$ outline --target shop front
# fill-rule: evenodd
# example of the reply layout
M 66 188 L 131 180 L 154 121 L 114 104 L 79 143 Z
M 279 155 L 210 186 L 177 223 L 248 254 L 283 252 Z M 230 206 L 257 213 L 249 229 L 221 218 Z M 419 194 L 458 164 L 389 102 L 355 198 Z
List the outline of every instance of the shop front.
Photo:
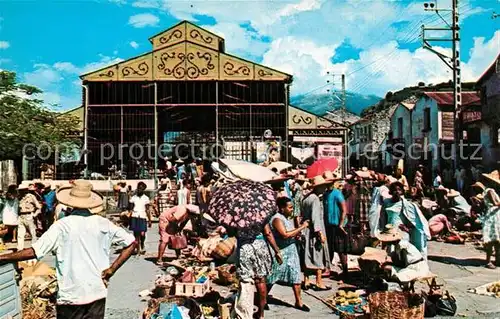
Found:
M 302 164 L 309 165 L 317 159 L 332 158 L 336 158 L 339 163 L 339 168 L 336 173 L 342 176 L 346 173 L 348 165 L 346 144 L 347 134 L 347 128 L 342 125 L 294 106 L 290 106 L 288 114 L 288 137 L 289 145 L 288 149 L 290 153 L 289 157 L 291 164 L 296 165 Z

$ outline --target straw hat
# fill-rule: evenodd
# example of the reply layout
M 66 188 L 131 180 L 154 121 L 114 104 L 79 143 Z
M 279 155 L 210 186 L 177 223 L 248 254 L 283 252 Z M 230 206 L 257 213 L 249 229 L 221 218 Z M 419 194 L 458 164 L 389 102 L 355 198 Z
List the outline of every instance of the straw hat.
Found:
M 185 162 L 183 161 L 184 160 L 178 159 L 174 162 L 177 163 L 182 164 Z
M 333 172 L 329 171 L 325 171 L 323 175 L 323 177 L 324 177 L 326 181 L 333 182 L 339 180 Z
M 460 193 L 457 191 L 453 189 L 450 189 L 447 195 L 447 197 L 453 198 L 454 197 L 460 196 Z
M 482 175 L 489 180 L 494 182 L 495 183 L 500 185 L 500 172 L 499 170 L 495 170 L 489 173 L 483 173 Z
M 307 175 L 300 173 L 299 173 L 300 174 L 296 175 L 295 180 L 301 182 L 306 182 L 310 180 L 305 176 Z
M 277 184 L 282 183 L 287 180 L 291 179 L 293 177 L 286 175 L 279 175 L 275 176 L 271 179 L 264 182 L 264 183 L 269 184 Z
M 90 182 L 83 180 L 75 180 L 72 187 L 66 187 L 62 188 L 57 192 L 56 197 L 59 202 L 70 207 L 79 208 L 94 209 L 102 211 L 103 199 L 101 195 L 96 192 L 92 190 L 93 186 Z M 95 213 L 94 211 L 91 212 Z
M 483 190 L 487 189 L 486 188 L 484 184 L 480 182 L 477 182 L 471 185 L 473 187 L 477 187 L 482 189 Z
M 323 176 L 319 175 L 317 176 L 315 176 L 311 181 L 311 188 L 314 188 L 322 186 L 331 184 L 333 182 L 331 181 L 326 180 Z
M 30 189 L 28 185 L 24 184 L 20 184 L 17 189 L 19 191 L 29 190 Z
M 387 224 L 384 229 L 385 230 L 378 235 L 377 234 L 377 239 L 383 242 L 389 242 L 398 241 L 402 239 L 402 235 L 401 235 L 400 231 L 391 224 Z

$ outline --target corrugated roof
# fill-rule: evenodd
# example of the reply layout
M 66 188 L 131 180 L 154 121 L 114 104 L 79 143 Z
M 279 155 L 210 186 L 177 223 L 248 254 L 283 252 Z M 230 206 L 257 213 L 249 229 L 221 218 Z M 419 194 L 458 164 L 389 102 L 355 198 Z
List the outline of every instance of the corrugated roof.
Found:
M 434 99 L 438 105 L 453 105 L 454 99 L 453 92 L 424 92 L 424 94 L 430 98 Z M 479 94 L 476 92 L 462 92 L 462 106 L 475 105 L 481 105 L 481 100 Z

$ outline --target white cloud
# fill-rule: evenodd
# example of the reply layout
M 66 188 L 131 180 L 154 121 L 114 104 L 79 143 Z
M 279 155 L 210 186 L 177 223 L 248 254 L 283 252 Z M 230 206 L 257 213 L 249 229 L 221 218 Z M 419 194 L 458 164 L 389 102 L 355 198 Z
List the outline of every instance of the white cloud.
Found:
M 140 46 L 139 45 L 136 41 L 132 41 L 129 43 L 132 48 L 136 49 Z
M 399 48 L 397 41 L 392 41 L 380 46 L 374 46 L 360 53 L 359 59 L 353 59 L 338 63 L 332 63 L 331 58 L 335 53 L 335 46 L 319 45 L 308 39 L 300 39 L 293 36 L 272 41 L 269 51 L 264 54 L 263 64 L 273 67 L 293 75 L 292 94 L 303 94 L 320 87 L 326 84 L 326 71 L 349 74 L 346 79 L 347 85 L 347 90 L 362 93 L 372 93 L 383 97 L 387 91 L 399 90 L 406 86 L 415 85 L 421 81 L 435 84 L 451 80 L 452 76 L 451 70 L 433 53 L 420 47 L 414 51 Z M 500 31 L 497 31 L 491 39 L 476 38 L 472 49 L 469 61 L 462 63 L 462 82 L 475 81 L 490 64 L 500 51 Z M 452 51 L 448 48 L 434 47 L 437 51 L 450 55 Z M 315 93 L 326 93 L 326 87 Z
M 52 65 L 44 64 L 35 64 L 33 72 L 27 72 L 22 75 L 23 82 L 32 85 L 37 86 L 45 92 L 36 97 L 43 100 L 45 104 L 53 108 L 58 107 L 64 109 L 72 108 L 81 104 L 81 81 L 78 76 L 104 67 L 110 65 L 123 61 L 123 59 L 116 57 L 112 57 L 100 54 L 99 60 L 78 66 L 70 62 L 65 61 L 57 62 Z
M 49 65 L 45 64 L 35 64 L 34 66 L 35 70 L 31 72 L 27 72 L 23 74 L 24 82 L 42 88 L 46 87 L 59 82 L 64 79 L 58 71 L 53 68 Z
M 268 48 L 270 44 L 262 42 L 261 35 L 254 31 L 249 30 L 235 23 L 220 22 L 213 26 L 201 26 L 204 28 L 212 32 L 225 39 L 225 45 L 227 52 L 228 52 L 242 56 L 261 56 Z
M 132 6 L 140 8 L 157 8 L 161 7 L 161 1 L 159 0 L 141 0 L 133 2 Z
M 6 41 L 0 41 L 0 49 L 6 49 L 10 47 L 10 43 Z
M 138 14 L 130 17 L 129 20 L 129 24 L 136 28 L 141 28 L 149 26 L 156 26 L 159 22 L 160 21 L 158 17 L 152 14 L 148 13 L 144 13 L 142 14 Z

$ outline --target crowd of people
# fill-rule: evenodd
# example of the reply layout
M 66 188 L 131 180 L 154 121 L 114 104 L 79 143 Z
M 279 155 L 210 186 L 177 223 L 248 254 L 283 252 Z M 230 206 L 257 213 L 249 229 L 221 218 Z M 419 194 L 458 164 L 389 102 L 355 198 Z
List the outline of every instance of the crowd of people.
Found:
M 185 226 L 190 220 L 205 231 L 236 237 L 237 272 L 240 280 L 240 288 L 234 311 L 237 318 L 253 318 L 253 285 L 257 291 L 257 316 L 263 319 L 269 292 L 276 283 L 291 286 L 295 297 L 295 308 L 307 312 L 311 309 L 302 302 L 302 290 L 312 289 L 316 291 L 331 290 L 322 279 L 329 276 L 336 280 L 349 280 L 348 254 L 369 255 L 366 247 L 375 247 L 381 242 L 392 262 L 381 264 L 377 272 L 387 280 L 405 284 L 429 272 L 427 246 L 429 240 L 464 240 L 458 232 L 481 230 L 486 254 L 486 267 L 494 269 L 500 261 L 500 200 L 497 191 L 500 187 L 499 171 L 481 175 L 472 185 L 463 186 L 457 180 L 456 188 L 469 189 L 470 196 L 453 189 L 454 185 L 442 183 L 438 174 L 434 177 L 432 186 L 428 186 L 425 169 L 421 166 L 414 177 L 412 187 L 398 165 L 388 174 L 371 171 L 366 168 L 352 169 L 343 178 L 328 170 L 311 178 L 306 178 L 307 170 L 287 168 L 279 172 L 279 176 L 265 182 L 275 192 L 276 210 L 258 232 L 249 233 L 228 228 L 216 222 L 209 213 L 209 203 L 216 190 L 227 181 L 212 172 L 205 172 L 202 165 L 196 162 L 186 165 L 180 161 L 166 169 L 155 197 L 151 200 L 146 194 L 146 184 L 139 182 L 135 191 L 121 181 L 115 189 L 118 209 L 126 213 L 130 233 L 95 214 L 102 210 L 103 197 L 93 191 L 90 183 L 82 180 L 74 181 L 71 186 L 55 189 L 49 184 L 36 183 L 27 187 L 9 187 L 2 200 L 1 213 L 2 223 L 8 227 L 12 240 L 19 242 L 16 253 L 0 256 L 0 263 L 37 258 L 41 258 L 51 251 L 56 252 L 59 286 L 59 297 L 58 318 L 82 318 L 90 314 L 102 319 L 108 280 L 133 253 L 145 254 L 145 236 L 155 214 L 159 217 L 160 242 L 158 249 L 158 263 L 161 263 L 166 247 L 174 249 L 178 259 L 187 244 Z M 109 250 L 115 242 L 126 247 L 114 263 L 109 266 Z M 172 200 L 172 206 L 166 209 L 157 204 L 164 195 Z M 27 229 L 32 237 L 32 248 L 23 249 Z M 81 284 L 81 289 L 65 283 L 74 276 Z M 87 276 L 81 276 L 81 261 L 88 265 Z M 426 207 L 424 198 L 431 198 L 434 204 Z M 176 196 L 170 198 L 173 188 L 177 188 Z M 191 185 L 195 185 L 195 193 L 191 197 Z M 82 218 L 93 222 L 82 224 Z
M 3 224 L 8 230 L 8 234 L 0 239 L 1 244 L 5 239 L 17 244 L 17 249 L 22 250 L 25 245 L 25 237 L 28 232 L 31 239 L 34 243 L 39 235 L 44 233 L 50 226 L 59 217 L 56 208 L 56 185 L 49 182 L 43 182 L 39 181 L 28 185 L 10 185 L 5 192 L 0 194 L 0 224 Z

